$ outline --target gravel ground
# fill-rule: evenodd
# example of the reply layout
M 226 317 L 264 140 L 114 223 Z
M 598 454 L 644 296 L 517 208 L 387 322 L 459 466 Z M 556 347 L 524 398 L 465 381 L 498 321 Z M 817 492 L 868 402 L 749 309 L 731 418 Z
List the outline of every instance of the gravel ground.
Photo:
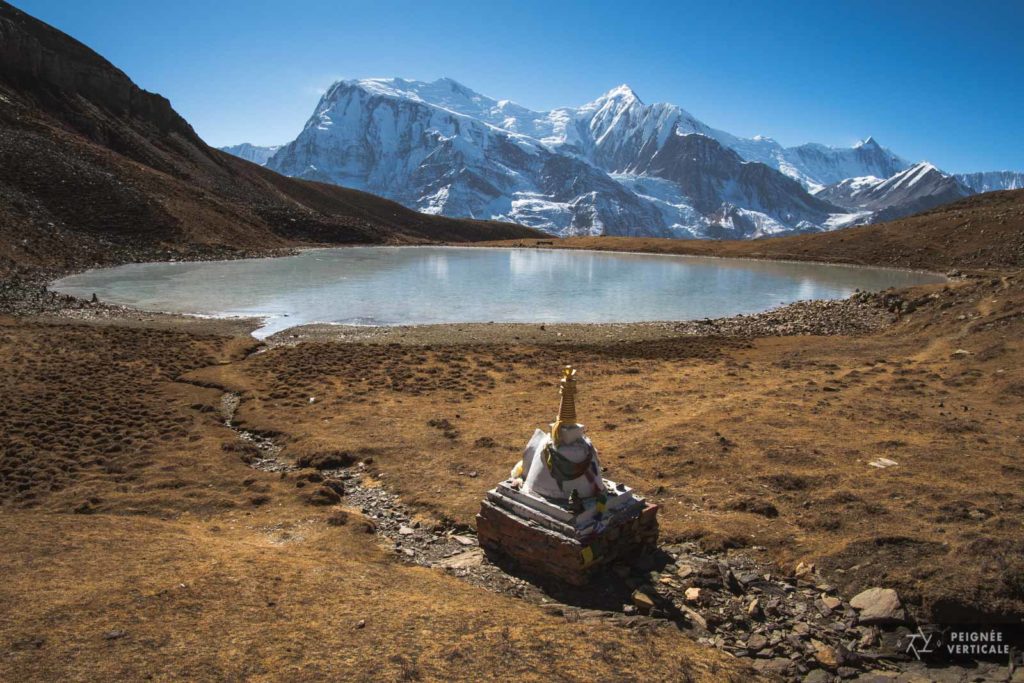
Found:
M 847 299 L 834 301 L 801 301 L 761 313 L 703 320 L 592 324 L 545 324 L 479 323 L 415 326 L 364 327 L 322 324 L 306 325 L 287 330 L 268 338 L 267 343 L 273 346 L 294 344 L 305 341 L 333 341 L 388 344 L 507 343 L 544 344 L 648 341 L 681 336 L 705 336 L 746 338 L 801 335 L 851 335 L 866 334 L 883 328 L 897 318 L 899 308 L 905 300 L 896 293 L 858 293 Z

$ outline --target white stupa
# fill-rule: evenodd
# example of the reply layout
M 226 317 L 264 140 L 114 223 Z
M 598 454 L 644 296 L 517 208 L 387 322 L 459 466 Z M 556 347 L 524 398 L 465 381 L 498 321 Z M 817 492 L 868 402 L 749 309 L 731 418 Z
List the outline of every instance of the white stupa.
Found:
M 511 471 L 510 478 L 489 491 L 477 519 L 480 542 L 485 548 L 513 558 L 531 570 L 558 576 L 573 583 L 584 583 L 593 568 L 625 554 L 654 549 L 657 538 L 656 506 L 647 503 L 628 487 L 603 478 L 598 453 L 576 416 L 576 370 L 567 365 L 560 382 L 560 403 L 558 415 L 549 432 L 536 430 L 524 450 L 522 459 Z

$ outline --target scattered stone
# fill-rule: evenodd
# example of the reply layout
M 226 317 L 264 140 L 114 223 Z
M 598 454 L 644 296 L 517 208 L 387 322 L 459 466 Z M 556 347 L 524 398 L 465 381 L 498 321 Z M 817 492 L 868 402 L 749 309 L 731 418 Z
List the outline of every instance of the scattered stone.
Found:
M 828 595 L 823 595 L 821 598 L 822 603 L 830 610 L 835 610 L 839 608 L 842 604 L 842 600 L 837 597 Z
M 103 638 L 106 640 L 115 640 L 120 639 L 126 637 L 127 632 L 123 630 L 112 630 L 103 634 Z
M 802 301 L 754 315 L 739 315 L 727 318 L 687 321 L 675 324 L 675 330 L 686 335 L 705 336 L 711 334 L 722 336 L 747 338 L 765 336 L 860 334 L 880 329 L 890 324 L 895 307 L 892 302 L 885 301 L 882 293 L 860 292 L 845 300 L 831 301 Z
M 742 586 L 730 568 L 723 564 L 719 564 L 719 570 L 722 576 L 723 582 L 726 588 L 735 595 L 741 595 L 744 591 Z
M 455 569 L 467 569 L 480 566 L 484 560 L 484 554 L 481 548 L 473 548 L 436 562 L 434 566 L 442 568 Z
M 812 563 L 805 563 L 801 561 L 796 566 L 794 574 L 797 578 L 805 578 L 813 574 L 815 570 L 815 565 Z
M 762 575 L 756 571 L 735 570 L 733 573 L 742 586 L 744 590 L 749 589 L 750 587 L 763 579 Z
M 841 661 L 839 652 L 834 648 L 818 640 L 812 640 L 812 644 L 814 648 L 814 656 L 816 661 L 823 666 L 831 670 L 835 670 L 839 665 Z
M 361 629 L 365 628 L 366 624 L 365 620 L 359 620 L 355 625 L 356 630 L 357 629 Z
M 415 532 L 413 528 L 404 525 L 399 527 L 398 533 L 403 536 L 409 536 L 414 534 Z
M 704 630 L 708 630 L 708 624 L 705 618 L 701 614 L 690 608 L 684 605 L 683 604 L 680 608 L 682 612 L 686 615 L 693 624 Z
M 763 634 L 754 634 L 747 639 L 746 644 L 747 649 L 758 652 L 764 649 L 768 644 L 768 640 Z
M 764 618 L 763 610 L 759 599 L 755 598 L 748 604 L 746 612 L 749 617 L 756 620 L 760 620 Z
M 685 599 L 689 602 L 693 603 L 697 603 L 700 601 L 702 593 L 701 589 L 697 587 L 690 587 L 685 590 Z
M 821 669 L 814 669 L 807 674 L 803 679 L 803 683 L 830 683 L 831 677 L 829 674 Z
M 892 589 L 874 587 L 861 592 L 849 602 L 859 613 L 859 623 L 866 625 L 900 624 L 905 622 L 905 612 L 896 591 Z
M 653 599 L 643 591 L 639 590 L 635 590 L 631 597 L 634 604 L 641 612 L 649 613 L 655 606 Z
M 464 546 L 469 546 L 476 545 L 476 540 L 470 537 L 463 535 L 457 535 L 453 534 L 452 538 L 459 543 Z
M 761 671 L 779 676 L 784 676 L 790 672 L 794 667 L 793 661 L 782 657 L 775 657 L 770 659 L 759 659 L 754 661 L 754 666 Z
M 882 469 L 897 465 L 898 462 L 889 458 L 879 457 L 869 462 L 870 466 Z
M 879 641 L 879 634 L 878 629 L 874 627 L 869 627 L 863 634 L 858 641 L 858 647 L 861 649 L 868 649 L 876 646 Z
M 682 579 L 685 579 L 689 577 L 694 573 L 694 569 L 691 565 L 687 564 L 683 564 L 678 567 L 676 572 L 677 576 Z

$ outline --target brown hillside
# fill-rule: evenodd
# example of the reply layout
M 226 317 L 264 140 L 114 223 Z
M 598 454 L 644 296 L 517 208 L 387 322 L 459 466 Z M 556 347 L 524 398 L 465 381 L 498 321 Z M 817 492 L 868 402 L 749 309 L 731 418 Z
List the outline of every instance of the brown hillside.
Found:
M 1024 267 L 1024 190 L 983 193 L 917 215 L 890 222 L 824 233 L 746 241 L 689 241 L 653 238 L 590 237 L 560 240 L 550 246 L 565 248 L 820 261 L 938 270 L 960 269 L 973 270 L 1014 269 Z M 536 241 L 519 240 L 508 244 L 535 245 Z
M 0 1 L 0 273 L 18 267 L 67 269 L 102 263 L 172 256 L 199 256 L 272 249 L 303 243 L 364 243 L 494 239 L 535 236 L 535 231 L 512 224 L 426 216 L 366 193 L 283 177 L 208 147 L 161 96 L 139 89 L 126 75 L 83 44 Z

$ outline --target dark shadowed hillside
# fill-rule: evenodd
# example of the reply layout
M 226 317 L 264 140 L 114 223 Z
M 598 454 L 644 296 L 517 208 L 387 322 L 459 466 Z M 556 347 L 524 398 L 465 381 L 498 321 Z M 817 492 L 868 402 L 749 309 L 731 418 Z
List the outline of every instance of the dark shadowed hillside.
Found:
M 208 147 L 164 97 L 139 89 L 125 74 L 83 44 L 0 1 L 0 272 L 21 268 L 72 268 L 137 259 L 226 255 L 311 243 L 403 243 L 440 240 L 457 241 L 535 236 L 534 231 L 512 224 L 426 216 L 366 193 L 284 177 Z

